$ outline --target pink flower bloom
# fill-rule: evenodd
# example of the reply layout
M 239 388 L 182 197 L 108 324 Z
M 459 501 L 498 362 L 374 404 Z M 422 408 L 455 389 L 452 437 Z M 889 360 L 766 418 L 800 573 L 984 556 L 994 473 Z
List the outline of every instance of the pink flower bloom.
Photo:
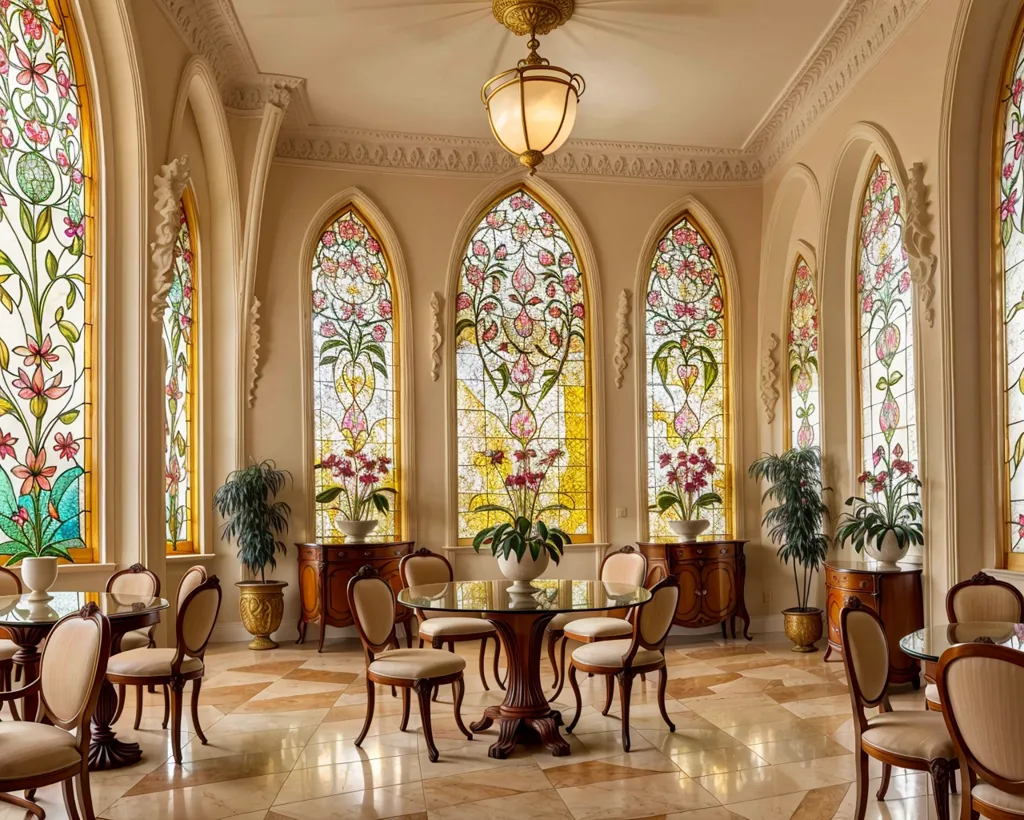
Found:
M 1014 215 L 1016 210 L 1018 193 L 1017 189 L 1013 189 L 1010 193 L 1002 202 L 1000 208 L 1001 221 L 1004 221 Z
M 872 309 L 873 305 L 873 296 L 869 293 L 864 299 L 862 303 L 862 312 L 866 313 L 870 313 Z
M 40 490 L 51 490 L 51 485 L 49 480 L 56 472 L 56 466 L 45 467 L 46 456 L 45 449 L 41 448 L 37 454 L 28 448 L 26 453 L 24 466 L 20 464 L 13 468 L 12 474 L 18 478 L 23 479 L 20 495 L 27 495 L 32 492 L 35 487 Z
M 492 322 L 484 331 L 481 335 L 482 341 L 492 341 L 496 338 L 498 330 L 495 322 Z
M 461 292 L 457 295 L 456 302 L 456 308 L 460 311 L 469 309 L 472 305 L 472 301 L 469 295 L 465 292 Z
M 661 295 L 660 291 L 651 291 L 647 297 L 647 301 L 650 306 L 656 306 L 661 303 Z
M 575 275 L 569 274 L 563 277 L 563 288 L 566 293 L 573 294 L 579 290 L 579 280 Z
M 551 346 L 557 348 L 561 346 L 561 337 L 559 333 L 553 328 L 549 330 L 549 341 Z
M 312 300 L 314 307 L 318 310 L 322 310 L 326 304 L 326 294 L 320 290 L 315 290 L 312 295 Z
M 11 520 L 18 526 L 23 529 L 25 525 L 29 520 L 29 514 L 26 508 L 20 505 L 15 515 L 10 516 Z
M 40 146 L 46 146 L 50 141 L 50 133 L 46 126 L 35 120 L 28 120 L 24 126 L 24 130 L 28 138 Z
M 19 388 L 19 397 L 27 399 L 33 399 L 39 397 L 44 397 L 54 400 L 58 399 L 68 392 L 69 388 L 60 386 L 64 375 L 58 372 L 50 382 L 44 388 L 44 380 L 41 367 L 37 367 L 32 377 L 29 377 L 26 371 L 19 368 L 19 377 L 12 382 L 12 386 Z
M 321 238 L 321 244 L 327 247 L 331 247 L 335 244 L 336 240 L 336 234 L 332 231 L 326 231 Z
M 321 336 L 328 338 L 336 336 L 338 331 L 333 322 L 326 321 L 321 324 L 320 331 Z
M 1003 169 L 1003 178 L 1008 180 L 1012 177 L 1013 173 L 1013 163 L 1007 163 Z
M 44 94 L 48 92 L 48 84 L 44 75 L 51 68 L 51 64 L 47 62 L 34 63 L 28 55 L 21 48 L 16 46 L 15 51 L 20 69 L 16 77 L 17 82 L 22 85 L 34 84 L 39 91 Z
M 710 250 L 709 246 L 705 245 L 701 245 L 698 249 L 698 256 L 701 258 L 706 260 L 710 258 Z
M 45 363 L 48 368 L 52 362 L 59 360 L 57 354 L 51 352 L 52 348 L 52 339 L 48 334 L 44 339 L 41 346 L 31 335 L 26 337 L 26 346 L 17 346 L 12 350 L 16 354 L 24 357 L 24 365 L 28 367 Z
M 1012 87 L 1012 97 L 1015 105 L 1019 106 L 1021 101 L 1022 92 L 1024 92 L 1024 81 L 1020 77 L 1016 78 Z
M 72 181 L 77 185 L 81 185 L 84 179 L 82 172 L 78 169 L 73 169 L 71 175 Z
M 7 52 L 2 48 L 0 48 L 0 75 L 4 75 L 8 74 L 9 68 L 9 62 Z
M 466 279 L 475 287 L 479 287 L 483 280 L 483 271 L 479 266 L 473 265 L 466 270 Z
M 59 432 L 55 436 L 56 443 L 53 448 L 59 455 L 69 461 L 73 459 L 80 449 L 79 443 L 74 440 L 73 434 L 69 433 L 65 435 Z
M 571 267 L 574 263 L 574 257 L 572 253 L 567 252 L 562 254 L 559 260 L 559 264 L 561 268 Z
M 552 254 L 545 250 L 541 250 L 538 254 L 538 263 L 546 267 L 554 264 L 554 258 Z
M 482 241 L 478 240 L 473 242 L 472 247 L 473 254 L 480 257 L 486 256 L 488 252 L 487 245 Z
M 70 217 L 65 216 L 63 220 L 66 226 L 64 233 L 68 238 L 80 237 L 84 237 L 84 222 L 75 223 Z
M 381 317 L 386 318 L 390 318 L 392 315 L 393 308 L 390 300 L 382 300 L 378 307 L 378 312 Z
M 573 316 L 578 319 L 583 319 L 585 314 L 584 306 L 581 304 L 573 304 L 571 311 Z
M 378 342 L 383 342 L 386 337 L 386 330 L 383 325 L 378 324 L 372 329 L 371 334 L 373 339 Z
M 365 243 L 365 246 L 368 252 L 372 254 L 379 254 L 381 251 L 381 246 L 377 240 L 372 237 L 368 237 Z
M 58 93 L 61 98 L 67 98 L 70 90 L 70 79 L 63 69 L 59 69 L 56 78 L 56 83 L 58 87 Z
M 668 326 L 666 321 L 662 320 L 657 320 L 654 325 L 655 332 L 659 335 L 665 335 L 667 332 Z
M 722 300 L 719 296 L 714 296 L 710 301 L 710 305 L 713 311 L 719 312 L 722 310 L 723 304 Z
M 708 337 L 712 338 L 716 337 L 717 333 L 717 326 L 713 323 L 708 323 L 706 329 L 706 333 Z
M 905 271 L 901 276 L 898 285 L 898 289 L 900 293 L 904 293 L 909 290 L 911 283 L 910 271 Z
M 8 457 L 15 457 L 15 453 L 13 445 L 19 440 L 8 433 L 3 433 L 2 437 L 0 437 L 0 459 Z
M 873 467 L 877 467 L 882 459 L 884 451 L 880 444 L 873 453 L 872 456 Z
M 363 230 L 359 225 L 352 221 L 343 221 L 338 228 L 338 235 L 344 240 L 350 241 L 360 239 L 363 234 Z
M 502 243 L 495 251 L 494 255 L 496 259 L 501 260 L 505 259 L 507 255 L 507 250 L 506 246 Z

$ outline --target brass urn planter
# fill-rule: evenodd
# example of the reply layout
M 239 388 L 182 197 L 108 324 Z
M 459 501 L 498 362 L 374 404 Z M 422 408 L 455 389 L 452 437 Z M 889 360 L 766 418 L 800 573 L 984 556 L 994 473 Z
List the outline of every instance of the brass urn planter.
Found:
M 794 645 L 791 651 L 803 653 L 815 652 L 819 650 L 814 644 L 821 639 L 823 634 L 822 608 L 792 608 L 783 610 L 785 634 Z
M 254 637 L 247 647 L 252 650 L 265 650 L 277 648 L 278 644 L 269 637 L 279 629 L 283 618 L 284 604 L 283 590 L 287 583 L 279 581 L 243 581 L 235 583 L 240 592 L 239 608 L 242 625 Z

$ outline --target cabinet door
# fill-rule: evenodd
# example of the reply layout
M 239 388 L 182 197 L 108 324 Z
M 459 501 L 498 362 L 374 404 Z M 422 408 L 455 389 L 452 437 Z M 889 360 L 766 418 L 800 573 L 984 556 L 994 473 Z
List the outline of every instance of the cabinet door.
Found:
M 700 614 L 702 598 L 702 585 L 700 568 L 696 562 L 688 562 L 675 565 L 674 569 L 680 585 L 680 594 L 675 621 L 680 624 L 696 622 Z
M 345 563 L 339 564 L 325 564 L 323 572 L 326 576 L 324 585 L 326 592 L 326 599 L 323 603 L 324 615 L 327 622 L 334 626 L 348 626 L 353 623 L 347 599 L 347 587 L 349 580 L 353 577 L 358 566 Z
M 706 563 L 701 572 L 701 584 L 703 588 L 702 612 L 709 619 L 716 622 L 724 619 L 734 612 L 737 604 L 736 579 L 735 564 L 731 561 L 714 561 Z
M 319 580 L 315 563 L 303 561 L 299 564 L 298 575 L 298 584 L 300 591 L 300 599 L 303 618 L 308 621 L 318 620 L 320 608 L 318 604 L 319 594 Z
M 858 598 L 865 607 L 874 610 L 876 609 L 875 599 L 873 594 L 858 593 L 843 589 L 829 588 L 827 592 L 826 610 L 828 626 L 828 639 L 837 646 L 842 646 L 840 631 L 840 614 L 847 598 Z

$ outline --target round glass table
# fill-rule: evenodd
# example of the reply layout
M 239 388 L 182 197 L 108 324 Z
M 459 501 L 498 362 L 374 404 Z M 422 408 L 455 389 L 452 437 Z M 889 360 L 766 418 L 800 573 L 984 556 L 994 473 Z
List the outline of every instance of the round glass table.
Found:
M 967 622 L 963 623 L 927 627 L 909 634 L 900 640 L 900 647 L 908 655 L 929 662 L 936 663 L 945 650 L 957 645 L 976 642 L 1006 646 L 1019 651 L 1024 651 L 1024 624 L 1005 622 Z
M 434 612 L 479 613 L 495 626 L 506 653 L 508 668 L 508 682 L 504 702 L 500 705 L 487 707 L 482 718 L 470 726 L 473 732 L 483 731 L 499 721 L 499 737 L 487 752 L 491 758 L 504 758 L 513 752 L 517 744 L 540 741 L 555 756 L 569 755 L 571 749 L 557 728 L 562 723 L 561 714 L 548 703 L 541 679 L 542 648 L 546 626 L 558 613 L 603 613 L 635 607 L 650 599 L 650 592 L 643 587 L 592 580 L 542 580 L 533 581 L 534 592 L 514 592 L 510 581 L 458 581 L 405 588 L 398 593 L 398 602 L 410 608 Z
M 159 622 L 160 612 L 170 606 L 164 598 L 111 593 L 52 591 L 50 600 L 30 603 L 27 593 L 20 596 L 0 596 L 0 630 L 6 630 L 19 649 L 12 660 L 23 668 L 23 682 L 28 683 L 38 678 L 40 656 L 37 648 L 55 624 L 64 616 L 80 610 L 88 603 L 95 603 L 111 624 L 111 654 L 118 653 L 123 635 L 131 631 L 148 627 Z M 116 768 L 137 762 L 143 756 L 139 744 L 119 741 L 110 725 L 116 712 L 117 698 L 113 685 L 104 678 L 92 720 L 92 732 L 89 759 L 92 770 Z M 22 720 L 33 720 L 37 714 L 38 699 L 35 695 L 22 699 Z

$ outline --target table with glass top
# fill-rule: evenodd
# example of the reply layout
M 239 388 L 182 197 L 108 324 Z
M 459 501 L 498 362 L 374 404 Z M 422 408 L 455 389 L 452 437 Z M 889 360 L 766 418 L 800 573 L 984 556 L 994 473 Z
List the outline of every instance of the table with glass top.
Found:
M 406 607 L 434 612 L 478 613 L 495 626 L 506 653 L 508 668 L 508 682 L 504 702 L 500 705 L 487 707 L 482 718 L 470 726 L 474 732 L 484 731 L 498 721 L 499 737 L 487 752 L 491 758 L 505 758 L 513 752 L 517 744 L 541 742 L 555 756 L 569 755 L 571 749 L 557 728 L 562 723 L 561 714 L 550 706 L 541 679 L 542 646 L 547 625 L 559 613 L 603 613 L 635 607 L 650 599 L 650 592 L 643 587 L 590 580 L 536 580 L 532 592 L 511 591 L 512 581 L 496 581 L 463 581 L 410 587 L 399 591 L 398 602 Z
M 926 627 L 909 634 L 900 640 L 900 647 L 906 654 L 927 662 L 937 663 L 943 652 L 956 645 L 979 642 L 989 644 L 1006 646 L 1019 651 L 1024 651 L 1024 624 L 1005 622 L 965 622 L 961 623 Z
M 37 647 L 62 617 L 81 610 L 87 603 L 94 603 L 109 620 L 111 629 L 111 654 L 118 652 L 123 634 L 159 623 L 160 612 L 170 606 L 164 598 L 113 593 L 79 592 L 52 592 L 49 601 L 29 602 L 27 593 L 20 596 L 0 596 L 0 629 L 6 630 L 19 649 L 12 660 L 22 667 L 24 684 L 30 683 L 38 677 L 40 657 Z M 139 744 L 119 741 L 110 725 L 116 712 L 117 696 L 113 686 L 104 678 L 92 720 L 92 732 L 89 759 L 91 770 L 116 768 L 137 762 L 143 756 Z M 21 700 L 21 719 L 33 720 L 37 714 L 38 697 L 34 695 Z

